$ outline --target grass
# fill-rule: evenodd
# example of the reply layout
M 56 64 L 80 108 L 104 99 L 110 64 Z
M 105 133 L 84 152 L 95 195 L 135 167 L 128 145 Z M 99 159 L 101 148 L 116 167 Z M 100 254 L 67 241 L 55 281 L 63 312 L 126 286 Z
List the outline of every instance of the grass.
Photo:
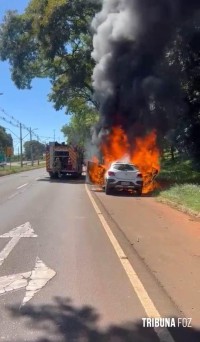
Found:
M 161 182 L 163 181 L 175 183 L 179 184 L 183 184 L 187 183 L 192 184 L 199 184 L 200 186 L 200 172 L 196 170 L 195 169 L 191 161 L 189 160 L 182 160 L 178 158 L 176 158 L 174 162 L 170 160 L 166 160 L 161 163 L 161 171 L 159 175 L 159 179 Z
M 161 192 L 159 197 L 162 202 L 165 202 L 173 205 L 173 204 L 184 211 L 188 212 L 189 213 L 199 215 L 200 213 L 200 186 L 198 185 L 193 184 L 177 185 L 179 184 L 172 186 L 168 189 Z
M 162 202 L 167 203 L 180 209 L 185 212 L 196 215 L 196 216 L 200 216 L 200 172 L 194 168 L 193 163 L 189 160 L 181 160 L 180 158 L 176 158 L 174 162 L 168 159 L 167 159 L 162 162 L 162 166 L 161 171 L 157 179 L 161 187 L 161 189 L 158 194 L 158 200 Z
M 17 165 L 13 166 L 11 164 L 11 168 L 8 166 L 0 168 L 0 177 L 3 176 L 17 173 L 26 171 L 33 170 L 45 167 L 45 162 L 41 161 L 39 165 L 35 165 L 33 166 L 29 165 L 25 165 L 22 167 Z

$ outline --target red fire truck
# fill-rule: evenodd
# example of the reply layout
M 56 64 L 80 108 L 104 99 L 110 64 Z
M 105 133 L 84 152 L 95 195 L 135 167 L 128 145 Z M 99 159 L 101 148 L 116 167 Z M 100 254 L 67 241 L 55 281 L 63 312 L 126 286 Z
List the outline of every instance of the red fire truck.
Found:
M 56 142 L 50 142 L 46 147 L 46 169 L 50 176 L 50 178 L 58 178 L 60 173 L 60 175 L 69 175 L 77 177 L 80 177 L 82 173 L 83 157 L 83 151 L 78 147 L 71 146 L 64 144 L 65 143 L 60 144 Z M 60 164 L 61 166 L 59 172 L 55 166 L 57 158 L 60 160 Z

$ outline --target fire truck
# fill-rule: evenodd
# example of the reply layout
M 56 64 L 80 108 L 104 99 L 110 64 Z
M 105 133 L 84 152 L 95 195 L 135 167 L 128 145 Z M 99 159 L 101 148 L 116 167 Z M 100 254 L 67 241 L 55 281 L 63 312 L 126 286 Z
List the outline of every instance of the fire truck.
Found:
M 46 147 L 46 169 L 52 179 L 54 178 L 58 178 L 60 173 L 60 175 L 69 175 L 77 177 L 81 177 L 82 172 L 83 158 L 83 151 L 78 147 L 67 145 L 64 143 L 60 144 L 56 142 L 49 142 L 49 143 Z M 59 172 L 58 171 L 55 166 L 57 158 L 60 160 L 60 164 L 61 166 Z

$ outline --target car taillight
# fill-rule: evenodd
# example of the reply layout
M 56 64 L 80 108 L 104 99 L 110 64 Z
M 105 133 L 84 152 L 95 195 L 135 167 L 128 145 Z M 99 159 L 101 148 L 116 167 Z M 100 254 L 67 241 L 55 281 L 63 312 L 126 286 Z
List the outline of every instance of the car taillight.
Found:
M 115 176 L 115 173 L 111 171 L 108 171 L 108 176 Z
M 137 176 L 142 178 L 142 174 L 140 173 L 138 173 Z

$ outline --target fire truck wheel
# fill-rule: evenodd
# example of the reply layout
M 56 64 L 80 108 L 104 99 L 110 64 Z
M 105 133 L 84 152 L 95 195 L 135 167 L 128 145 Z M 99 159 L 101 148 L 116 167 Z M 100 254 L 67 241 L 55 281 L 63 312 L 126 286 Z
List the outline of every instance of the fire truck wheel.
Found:
M 57 179 L 58 177 L 58 173 L 51 172 L 49 173 L 50 179 Z
M 53 179 L 54 177 L 54 176 L 53 172 L 49 172 L 50 179 Z

